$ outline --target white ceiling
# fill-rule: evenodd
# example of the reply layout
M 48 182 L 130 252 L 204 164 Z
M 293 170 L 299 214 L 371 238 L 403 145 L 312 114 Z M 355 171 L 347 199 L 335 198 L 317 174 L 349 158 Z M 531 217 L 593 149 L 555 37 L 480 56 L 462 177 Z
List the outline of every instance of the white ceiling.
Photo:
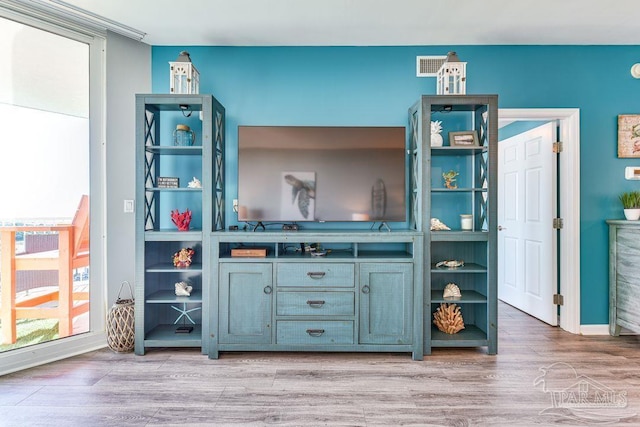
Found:
M 70 4 L 146 33 L 143 42 L 153 45 L 293 46 L 319 46 L 448 45 L 539 44 L 613 44 L 640 45 L 640 0 L 359 0 L 107 0 L 64 0 Z

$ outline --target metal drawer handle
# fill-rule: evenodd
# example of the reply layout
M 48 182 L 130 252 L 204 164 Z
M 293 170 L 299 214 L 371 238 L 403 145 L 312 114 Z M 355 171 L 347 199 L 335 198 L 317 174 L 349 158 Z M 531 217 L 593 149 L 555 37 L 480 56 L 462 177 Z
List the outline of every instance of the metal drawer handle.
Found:
M 370 287 L 367 285 L 366 285 L 362 287 L 362 293 L 367 294 L 370 292 Z
M 319 279 L 324 277 L 326 273 L 324 272 L 309 272 L 308 271 L 307 276 L 313 279 Z
M 272 292 L 272 287 L 270 286 L 266 286 L 263 290 L 265 294 L 271 294 Z
M 310 307 L 315 308 L 321 308 L 325 303 L 325 301 L 323 300 L 309 300 L 306 302 Z
M 315 337 L 319 337 L 324 334 L 325 330 L 323 329 L 307 329 L 306 332 L 309 336 Z

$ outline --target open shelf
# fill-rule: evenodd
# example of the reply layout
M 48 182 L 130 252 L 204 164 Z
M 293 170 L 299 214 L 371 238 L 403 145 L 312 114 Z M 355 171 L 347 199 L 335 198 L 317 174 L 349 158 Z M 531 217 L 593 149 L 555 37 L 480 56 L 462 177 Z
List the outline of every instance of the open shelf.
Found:
M 462 297 L 455 299 L 451 298 L 443 299 L 443 291 L 439 290 L 431 290 L 431 301 L 433 304 L 446 303 L 454 303 L 458 304 L 465 303 L 478 303 L 485 304 L 487 301 L 487 297 L 475 291 L 465 290 L 461 291 Z
M 182 326 L 181 324 L 160 324 L 145 334 L 144 343 L 145 347 L 200 347 L 202 344 L 201 335 L 202 337 L 202 329 L 201 325 L 188 325 L 194 328 L 192 332 L 188 333 L 176 333 L 175 331 L 177 327 Z
M 194 290 L 192 291 L 190 296 L 176 296 L 174 291 L 165 290 L 167 291 L 157 291 L 150 295 L 145 298 L 146 303 L 182 303 L 193 304 L 202 303 L 202 292 Z

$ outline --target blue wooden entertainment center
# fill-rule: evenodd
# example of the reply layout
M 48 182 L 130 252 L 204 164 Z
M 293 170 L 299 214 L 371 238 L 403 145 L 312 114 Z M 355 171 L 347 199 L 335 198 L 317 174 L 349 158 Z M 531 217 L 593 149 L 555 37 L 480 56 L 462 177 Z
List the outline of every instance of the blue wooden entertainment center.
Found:
M 225 109 L 212 95 L 149 95 L 136 95 L 136 201 L 136 229 L 135 352 L 140 356 L 153 347 L 197 347 L 212 359 L 227 351 L 406 352 L 419 361 L 435 347 L 486 347 L 489 354 L 497 353 L 496 227 L 497 95 L 473 95 L 423 96 L 409 111 L 407 150 L 407 203 L 409 216 L 404 229 L 386 228 L 328 230 L 310 224 L 301 230 L 226 230 L 224 225 L 225 187 L 224 183 Z M 449 131 L 472 130 L 477 133 L 477 145 L 432 147 L 430 141 L 430 121 L 436 116 Z M 433 325 L 433 314 L 441 304 L 456 303 L 464 319 L 464 329 L 454 334 L 443 333 Z M 196 131 L 193 146 L 174 145 L 170 134 L 179 125 Z M 178 231 L 169 214 L 173 211 L 182 214 L 188 208 L 191 216 L 189 231 Z M 449 169 L 459 172 L 458 186 L 444 189 L 440 175 Z M 443 297 L 446 284 L 455 282 L 463 296 L 454 300 Z M 173 262 L 182 249 L 194 249 L 195 253 L 187 265 Z M 431 217 L 438 217 L 449 225 L 449 230 L 431 230 Z M 443 269 L 437 265 L 442 260 L 465 260 L 464 266 Z M 174 286 L 181 281 L 193 288 L 188 295 L 175 295 Z M 471 215 L 471 222 L 461 229 L 459 215 Z

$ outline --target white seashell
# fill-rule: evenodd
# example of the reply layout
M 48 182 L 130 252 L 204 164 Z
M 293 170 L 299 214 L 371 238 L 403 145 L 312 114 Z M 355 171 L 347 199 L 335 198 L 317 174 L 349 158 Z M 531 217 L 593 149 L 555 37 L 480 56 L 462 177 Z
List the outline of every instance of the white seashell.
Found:
M 461 298 L 461 293 L 459 288 L 456 284 L 452 283 L 450 283 L 445 286 L 445 288 L 443 292 L 443 298 L 452 299 L 457 299 Z
M 435 264 L 438 269 L 440 267 L 455 268 L 459 267 L 464 266 L 464 261 L 462 260 L 448 260 L 444 261 L 441 261 Z
M 434 231 L 447 230 L 451 230 L 449 227 L 436 218 L 431 218 L 430 226 L 430 230 Z
M 190 296 L 191 290 L 192 292 L 193 287 L 186 282 L 182 281 L 180 282 L 175 283 L 175 292 L 176 296 Z
M 195 177 L 193 177 L 193 180 L 188 183 L 188 188 L 202 188 L 201 181 Z

